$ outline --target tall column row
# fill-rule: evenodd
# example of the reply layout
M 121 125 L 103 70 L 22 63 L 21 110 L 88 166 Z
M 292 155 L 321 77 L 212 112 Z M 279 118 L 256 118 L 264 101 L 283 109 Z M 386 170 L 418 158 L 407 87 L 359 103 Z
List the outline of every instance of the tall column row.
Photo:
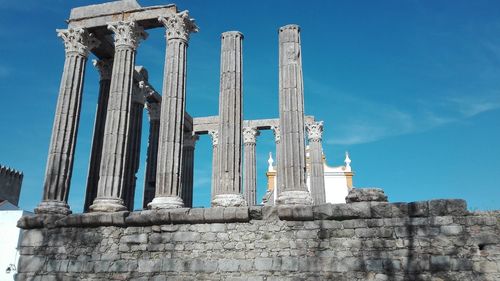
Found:
M 84 77 L 86 63 L 90 50 L 100 44 L 93 36 L 84 29 L 78 28 L 69 28 L 71 29 L 58 30 L 58 36 L 63 39 L 65 47 L 65 60 L 52 132 L 46 169 L 43 197 L 42 201 L 35 210 L 36 213 L 69 214 L 71 212 L 67 203 L 73 166 L 77 132 L 79 123 Z
M 181 193 L 181 197 L 184 203 L 184 206 L 190 208 L 193 206 L 193 186 L 194 164 L 194 156 L 195 144 L 199 137 L 191 133 L 193 132 L 185 132 L 184 135 L 183 153 L 183 157 L 182 164 L 183 162 L 182 173 L 182 178 L 181 182 L 182 184 Z
M 160 103 L 147 103 L 147 109 L 149 120 L 149 131 L 147 153 L 146 165 L 145 172 L 145 178 L 143 198 L 143 208 L 146 209 L 148 204 L 152 201 L 155 195 L 156 177 L 157 162 L 158 148 L 159 134 L 160 122 Z
M 187 12 L 182 12 L 166 18 L 160 16 L 159 20 L 166 28 L 166 39 L 167 43 L 165 61 L 160 123 L 158 155 L 158 161 L 156 177 L 156 184 L 155 197 L 148 207 L 154 209 L 183 207 L 184 204 L 180 196 L 183 141 L 185 106 L 186 80 L 186 52 L 190 33 L 197 32 L 197 28 L 192 19 L 190 19 Z
M 297 25 L 287 25 L 279 29 L 279 87 L 280 129 L 281 146 L 279 158 L 280 163 L 278 173 L 281 178 L 279 189 L 280 193 L 277 199 L 277 204 L 302 204 L 307 205 L 313 203 L 306 186 L 305 174 L 306 162 L 305 164 L 304 112 L 303 82 L 301 60 L 300 29 Z
M 148 36 L 141 27 L 134 22 L 121 21 L 108 25 L 108 29 L 112 30 L 114 34 L 115 46 L 114 62 L 113 66 L 105 130 L 103 142 L 102 158 L 100 167 L 97 197 L 90 207 L 91 211 L 113 212 L 127 209 L 124 203 L 123 196 L 126 185 L 128 165 L 131 165 L 129 148 L 132 140 L 129 131 L 131 120 L 131 116 L 130 112 L 132 104 L 133 78 L 136 50 L 140 41 Z
M 212 206 L 216 207 L 239 206 L 245 206 L 246 202 L 241 193 L 241 174 L 242 118 L 242 42 L 243 36 L 240 32 L 234 31 L 224 32 L 221 37 L 221 63 L 219 107 L 219 121 L 218 132 L 219 136 L 218 151 L 218 175 L 216 184 L 215 195 L 212 201 Z
M 311 196 L 315 205 L 326 203 L 324 169 L 322 145 L 323 121 L 311 123 L 306 125 L 308 134 L 309 148 L 309 156 L 310 164 L 309 168 L 310 180 L 310 188 Z
M 88 211 L 90 206 L 97 195 L 97 189 L 99 178 L 99 174 L 101 159 L 101 155 L 103 144 L 104 131 L 107 111 L 109 97 L 113 60 L 111 59 L 107 59 L 103 60 L 94 60 L 93 63 L 100 75 L 98 102 L 96 109 L 96 114 L 94 124 L 93 138 L 89 166 L 84 207 L 84 212 Z
M 244 170 L 243 174 L 244 180 L 243 179 L 244 187 L 243 189 L 245 198 L 249 206 L 253 206 L 256 205 L 256 165 L 256 140 L 259 132 L 256 128 L 250 127 L 243 128 L 244 158 Z

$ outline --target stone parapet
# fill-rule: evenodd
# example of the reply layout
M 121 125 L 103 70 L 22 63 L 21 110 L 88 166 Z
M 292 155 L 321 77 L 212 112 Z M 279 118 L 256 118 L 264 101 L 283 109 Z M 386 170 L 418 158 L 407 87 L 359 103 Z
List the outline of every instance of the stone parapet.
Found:
M 464 216 L 469 214 L 465 201 L 460 199 L 435 200 L 405 203 L 369 202 L 359 202 L 344 204 L 325 204 L 312 206 L 308 205 L 284 206 L 270 206 L 199 208 L 185 208 L 158 210 L 147 210 L 134 212 L 94 213 L 73 214 L 66 216 L 39 215 L 22 217 L 18 223 L 18 227 L 25 229 L 61 227 L 81 227 L 114 226 L 124 227 L 133 226 L 147 226 L 167 224 L 231 223 L 238 222 L 248 222 L 252 220 L 273 220 L 296 221 L 331 220 L 339 221 L 357 219 L 402 218 L 445 216 Z
M 432 200 L 412 203 L 393 203 L 363 202 L 348 204 L 326 204 L 318 206 L 263 206 L 199 209 L 154 210 L 135 212 L 77 214 L 66 216 L 38 216 L 20 219 L 20 226 L 25 228 L 20 245 L 20 257 L 17 280 L 111 280 L 151 280 L 391 280 L 500 280 L 500 211 L 468 213 L 464 200 Z M 411 212 L 412 208 L 420 208 L 422 212 Z

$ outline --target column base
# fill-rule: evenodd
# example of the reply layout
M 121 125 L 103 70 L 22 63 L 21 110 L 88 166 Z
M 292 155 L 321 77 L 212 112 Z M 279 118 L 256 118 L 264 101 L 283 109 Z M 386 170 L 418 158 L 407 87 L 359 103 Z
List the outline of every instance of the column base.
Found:
M 155 197 L 148 205 L 148 209 L 169 209 L 180 208 L 184 207 L 184 204 L 182 199 L 178 196 L 167 196 L 163 197 Z
M 94 200 L 93 204 L 89 207 L 89 211 L 92 212 L 114 212 L 125 211 L 128 209 L 127 208 L 124 204 L 123 200 L 118 198 L 99 198 L 99 197 Z
M 68 215 L 72 213 L 70 209 L 68 204 L 64 202 L 55 200 L 43 200 L 33 211 L 37 214 L 45 214 L 64 215 Z
M 276 205 L 312 205 L 313 201 L 311 196 L 309 192 L 304 190 L 293 190 L 289 191 L 283 191 L 281 192 L 276 200 Z
M 212 207 L 242 207 L 247 206 L 247 203 L 242 194 L 219 194 L 215 195 L 211 203 Z

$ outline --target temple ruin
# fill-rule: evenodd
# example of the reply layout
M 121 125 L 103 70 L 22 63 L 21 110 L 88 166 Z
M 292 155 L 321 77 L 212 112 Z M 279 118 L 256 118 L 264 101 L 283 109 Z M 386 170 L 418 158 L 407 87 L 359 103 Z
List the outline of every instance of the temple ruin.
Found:
M 142 7 L 134 0 L 126 0 L 75 8 L 71 12 L 67 28 L 56 30 L 64 43 L 65 59 L 46 169 L 42 201 L 35 210 L 36 216 L 22 218 L 17 225 L 24 230 L 17 280 L 218 280 L 459 280 L 493 280 L 499 278 L 500 258 L 499 243 L 500 217 L 498 213 L 469 213 L 463 200 L 436 200 L 407 203 L 389 203 L 380 189 L 352 189 L 345 204 L 325 204 L 325 189 L 322 147 L 323 122 L 305 114 L 300 29 L 296 24 L 279 27 L 279 119 L 246 120 L 242 113 L 242 33 L 233 30 L 221 33 L 221 50 L 219 112 L 217 116 L 196 117 L 185 110 L 186 90 L 186 61 L 190 36 L 199 29 L 187 11 L 179 11 L 176 5 Z M 96 57 L 94 64 L 100 75 L 99 94 L 83 214 L 73 214 L 67 203 L 71 180 L 86 63 L 91 53 Z M 272 130 L 275 136 L 277 171 L 276 199 L 266 201 L 277 204 L 257 205 L 256 190 L 256 141 L 261 130 Z M 211 208 L 192 208 L 193 190 L 194 148 L 199 135 L 212 136 L 213 163 Z M 161 93 L 148 82 L 148 70 L 135 64 L 135 57 L 149 29 L 164 28 L 166 40 L 163 83 Z M 134 193 L 141 186 L 136 181 L 141 141 L 142 110 L 147 110 L 150 124 L 142 211 L 134 211 Z M 306 185 L 306 143 L 309 143 L 310 193 Z

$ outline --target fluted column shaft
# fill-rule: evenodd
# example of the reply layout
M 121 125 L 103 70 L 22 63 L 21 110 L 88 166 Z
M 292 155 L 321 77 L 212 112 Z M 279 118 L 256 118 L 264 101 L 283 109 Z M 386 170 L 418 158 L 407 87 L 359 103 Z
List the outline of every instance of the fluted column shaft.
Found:
M 273 132 L 275 137 L 276 151 L 276 172 L 277 170 L 276 177 L 276 182 L 275 191 L 272 193 L 274 194 L 273 199 L 273 204 L 274 206 L 275 201 L 280 193 L 281 182 L 282 176 L 280 176 L 279 172 L 281 168 L 281 162 L 280 158 L 282 146 L 281 148 L 281 141 L 280 128 L 278 127 L 273 127 Z
M 97 189 L 99 178 L 99 172 L 101 160 L 105 124 L 111 79 L 111 75 L 113 60 L 111 59 L 94 61 L 94 66 L 99 70 L 100 76 L 98 102 L 96 109 L 96 114 L 94 124 L 93 140 L 92 144 L 88 175 L 84 208 L 84 212 L 88 211 L 90 206 L 93 202 L 97 195 Z
M 195 135 L 193 136 L 191 132 L 186 132 L 188 133 L 184 133 L 183 156 L 183 160 L 182 175 L 181 186 L 182 184 L 181 193 L 181 197 L 184 203 L 184 206 L 191 208 L 193 205 L 193 186 L 194 164 L 194 157 L 195 143 L 199 137 Z
M 136 181 L 137 179 L 136 174 L 139 168 L 140 160 L 140 152 L 142 129 L 143 112 L 144 108 L 145 98 L 143 91 L 138 85 L 133 85 L 132 104 L 130 110 L 130 123 L 128 135 L 130 139 L 128 142 L 128 159 L 126 164 L 124 190 L 123 199 L 125 205 L 129 211 L 133 211 L 134 205 L 134 199 L 136 187 Z
M 216 193 L 217 184 L 218 180 L 218 150 L 218 132 L 216 131 L 209 131 L 209 135 L 211 136 L 212 142 L 212 166 L 211 187 L 211 199 L 212 201 Z
M 90 207 L 91 211 L 111 212 L 116 211 L 126 210 L 123 198 L 126 189 L 128 165 L 132 164 L 130 161 L 130 149 L 132 138 L 130 134 L 131 123 L 133 118 L 131 114 L 133 83 L 133 77 L 135 62 L 136 48 L 138 47 L 139 41 L 147 36 L 143 29 L 134 22 L 117 22 L 109 25 L 108 28 L 114 32 L 115 40 L 115 51 L 106 121 L 100 170 L 97 197 L 94 202 Z
M 323 159 L 322 142 L 323 122 L 317 122 L 306 125 L 308 133 L 309 147 L 309 154 L 310 164 L 309 168 L 310 178 L 310 190 L 313 201 L 315 205 L 326 203 L 326 202 Z
M 64 40 L 66 54 L 63 73 L 62 75 L 51 140 L 45 175 L 45 179 L 43 197 L 42 201 L 35 210 L 36 213 L 44 213 L 67 214 L 71 213 L 67 203 L 73 166 L 75 147 L 79 121 L 86 61 L 90 50 L 99 43 L 86 30 L 79 28 L 74 29 L 58 30 L 58 36 Z
M 218 131 L 219 135 L 218 160 L 218 173 L 216 192 L 215 196 L 212 202 L 212 206 L 244 206 L 246 203 L 241 193 L 241 173 L 242 119 L 242 42 L 243 36 L 240 32 L 234 31 L 229 32 L 224 32 L 221 37 L 221 63 L 220 86 L 219 109 L 219 124 Z
M 147 208 L 147 204 L 151 202 L 155 195 L 156 170 L 157 168 L 158 142 L 159 138 L 160 118 L 160 104 L 156 103 L 148 103 L 147 106 L 149 117 L 149 133 L 145 174 L 145 179 L 143 199 L 143 209 Z
M 189 19 L 187 12 L 183 12 L 166 18 L 160 17 L 159 20 L 163 23 L 166 28 L 166 35 L 167 47 L 165 60 L 163 90 L 162 97 L 158 157 L 155 198 L 148 206 L 153 209 L 164 208 L 178 208 L 184 205 L 180 196 L 181 188 L 181 179 L 182 157 L 186 86 L 186 52 L 188 44 L 189 34 L 198 30 L 192 19 Z
M 280 175 L 281 179 L 280 193 L 277 201 L 278 204 L 311 204 L 312 200 L 306 186 L 305 174 L 306 162 L 305 164 L 304 112 L 303 77 L 302 77 L 301 54 L 299 27 L 295 25 L 287 25 L 279 29 L 279 91 L 280 123 L 281 143 L 280 162 L 278 174 Z
M 260 132 L 255 128 L 243 128 L 244 157 L 244 171 L 243 175 L 244 179 L 243 184 L 244 182 L 244 196 L 249 206 L 253 206 L 256 205 L 256 143 L 256 139 Z

